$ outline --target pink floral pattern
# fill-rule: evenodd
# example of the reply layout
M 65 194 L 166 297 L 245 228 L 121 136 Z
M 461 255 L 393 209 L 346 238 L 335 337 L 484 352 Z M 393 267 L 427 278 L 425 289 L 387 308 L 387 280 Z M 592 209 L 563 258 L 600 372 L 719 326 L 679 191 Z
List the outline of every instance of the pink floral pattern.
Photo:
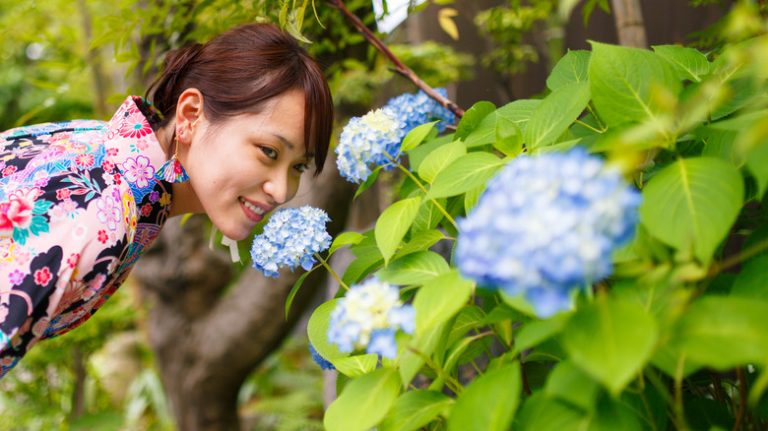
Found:
M 142 98 L 128 97 L 109 122 L 82 120 L 22 127 L 0 133 L 0 377 L 7 373 L 32 346 L 40 340 L 67 332 L 87 320 L 118 288 L 140 255 L 156 238 L 169 213 L 172 194 L 171 184 L 154 178 L 155 169 L 167 161 L 147 118 L 156 119 L 156 114 Z

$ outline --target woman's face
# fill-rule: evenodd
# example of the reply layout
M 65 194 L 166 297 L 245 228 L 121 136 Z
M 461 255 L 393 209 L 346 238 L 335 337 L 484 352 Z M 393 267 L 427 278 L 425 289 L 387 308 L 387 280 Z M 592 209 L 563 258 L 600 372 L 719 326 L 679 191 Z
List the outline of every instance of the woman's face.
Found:
M 313 156 L 306 153 L 304 138 L 304 94 L 296 88 L 268 101 L 259 114 L 242 114 L 224 119 L 215 124 L 203 120 L 195 132 L 183 163 L 189 175 L 191 187 L 201 208 L 224 235 L 235 240 L 243 240 L 269 211 L 291 199 L 297 191 L 301 175 L 309 166 Z

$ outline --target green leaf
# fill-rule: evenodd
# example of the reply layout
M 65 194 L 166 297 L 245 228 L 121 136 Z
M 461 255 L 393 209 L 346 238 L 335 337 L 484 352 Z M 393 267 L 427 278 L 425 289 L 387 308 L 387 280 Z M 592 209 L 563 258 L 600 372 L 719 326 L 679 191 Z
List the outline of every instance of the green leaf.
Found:
M 461 277 L 457 270 L 452 270 L 431 280 L 423 285 L 416 294 L 413 303 L 416 313 L 415 322 L 417 335 L 450 319 L 466 304 L 471 294 L 474 283 Z
M 454 141 L 454 142 L 441 146 L 430 153 L 422 162 L 419 166 L 418 172 L 419 176 L 427 182 L 431 184 L 438 173 L 455 160 L 467 153 L 466 147 L 464 143 L 460 141 Z
M 378 249 L 374 247 L 377 251 L 377 252 L 368 254 L 358 257 L 349 264 L 342 277 L 343 282 L 348 285 L 354 284 L 362 279 L 366 275 L 383 262 L 382 258 L 378 253 Z
M 416 147 L 423 142 L 426 137 L 427 137 L 434 127 L 434 125 L 439 121 L 435 121 L 423 124 L 418 126 L 414 128 L 405 136 L 401 145 L 401 151 L 404 152 L 409 151 Z
M 571 361 L 565 360 L 558 363 L 549 375 L 545 386 L 544 391 L 548 396 L 566 401 L 590 413 L 593 409 L 599 392 L 599 386 L 592 378 L 577 367 Z
M 430 423 L 439 415 L 448 410 L 453 403 L 453 399 L 439 392 L 423 390 L 415 390 L 406 392 L 399 397 L 391 411 L 377 429 L 380 431 L 414 431 L 419 429 Z
M 691 48 L 674 45 L 658 45 L 652 47 L 656 54 L 665 60 L 672 66 L 680 80 L 690 80 L 694 82 L 700 82 L 704 76 L 709 74 L 711 70 L 711 65 L 705 55 L 695 49 Z
M 534 111 L 542 101 L 538 99 L 520 99 L 509 103 L 497 109 L 496 115 L 501 117 L 513 123 L 523 132 L 526 128 L 528 122 Z
M 546 81 L 547 87 L 553 91 L 563 86 L 573 83 L 588 82 L 588 68 L 591 52 L 584 50 L 569 50 L 558 62 L 553 69 Z
M 606 397 L 600 397 L 597 408 L 592 413 L 581 410 L 566 403 L 549 397 L 543 392 L 536 392 L 526 400 L 519 414 L 517 424 L 519 429 L 525 431 L 553 431 L 572 430 L 605 431 L 639 431 L 643 429 L 640 424 L 638 419 L 631 409 L 621 403 Z
M 413 171 L 417 173 L 421 163 L 428 154 L 444 145 L 454 142 L 454 134 L 451 133 L 432 139 L 425 143 L 408 152 L 409 168 Z
M 515 339 L 515 352 L 518 353 L 533 347 L 553 337 L 561 332 L 567 323 L 566 314 L 558 314 L 546 320 L 537 320 L 529 322 L 524 325 Z
M 396 370 L 389 368 L 382 368 L 349 382 L 341 394 L 328 408 L 324 417 L 324 426 L 329 431 L 367 431 L 379 423 L 395 402 L 399 392 L 400 386 Z
M 330 343 L 327 336 L 331 314 L 335 308 L 339 299 L 333 299 L 318 306 L 313 312 L 307 324 L 307 329 L 308 339 L 318 353 L 324 358 L 329 361 L 339 358 L 349 356 L 349 354 L 340 351 L 335 344 Z
M 503 164 L 503 161 L 494 155 L 486 152 L 479 152 L 467 154 L 455 160 L 447 167 L 440 172 L 433 181 L 432 186 L 427 194 L 427 198 L 436 198 L 453 196 L 458 195 L 477 187 L 484 185 L 489 179 L 493 177 Z
M 505 431 L 509 428 L 520 400 L 521 382 L 520 363 L 514 362 L 487 372 L 474 380 L 459 396 L 448 420 L 447 431 L 463 431 L 472 430 L 495 431 Z
M 682 352 L 694 362 L 721 370 L 751 363 L 768 364 L 768 302 L 752 298 L 743 298 L 712 296 L 703 298 L 695 302 L 686 310 L 675 329 L 671 343 L 679 345 Z
M 333 364 L 338 371 L 347 376 L 353 378 L 372 372 L 375 369 L 378 362 L 378 354 L 363 354 L 333 359 L 329 361 Z
M 360 243 L 364 238 L 364 236 L 358 232 L 351 231 L 347 231 L 342 233 L 335 238 L 330 246 L 329 255 L 331 255 L 338 249 L 346 245 L 352 245 Z
M 501 116 L 498 116 L 496 127 L 496 133 L 495 140 L 493 143 L 494 148 L 496 149 L 506 156 L 516 156 L 523 152 L 523 135 L 521 130 L 515 122 Z
M 373 170 L 371 174 L 369 174 L 365 181 L 358 187 L 354 194 L 353 199 L 355 199 L 374 184 L 377 179 L 382 168 L 378 167 Z
M 761 254 L 747 261 L 739 272 L 733 284 L 730 295 L 746 298 L 753 298 L 768 301 L 768 271 L 765 270 L 768 268 L 768 254 Z
M 412 235 L 410 241 L 402 246 L 395 255 L 394 258 L 398 258 L 414 252 L 427 250 L 428 248 L 445 238 L 445 236 L 441 231 L 432 229 L 430 230 L 420 231 Z
M 416 217 L 413 223 L 413 232 L 417 232 L 434 229 L 444 217 L 441 211 L 440 211 L 432 200 L 425 199 L 422 204 Z M 442 198 L 434 200 L 439 204 L 445 207 L 447 200 Z
M 431 251 L 421 251 L 404 256 L 394 261 L 388 266 L 377 273 L 381 280 L 394 284 L 401 285 L 408 285 L 421 284 L 434 278 L 450 270 L 449 266 L 441 256 Z
M 484 118 L 491 113 L 496 110 L 496 106 L 492 103 L 487 101 L 481 101 L 476 103 L 466 111 L 459 123 L 456 130 L 455 139 L 459 139 L 463 140 L 472 132 L 476 129 Z
M 593 303 L 578 310 L 569 321 L 561 337 L 564 348 L 569 354 L 573 362 L 604 385 L 614 395 L 618 395 L 642 368 L 651 356 L 658 336 L 656 323 L 641 305 L 634 302 L 625 302 L 610 298 L 600 297 Z
M 648 182 L 643 191 L 643 201 L 640 208 L 640 217 L 643 224 L 652 235 L 667 244 L 680 250 L 692 250 L 695 256 L 703 263 L 708 263 L 717 247 L 729 231 L 741 208 L 743 200 L 743 180 L 737 169 L 720 159 L 701 157 L 699 158 L 681 159 L 662 170 Z
M 296 294 L 297 294 L 304 281 L 307 277 L 314 269 L 303 273 L 299 278 L 294 284 L 291 289 L 286 299 L 284 308 L 286 320 L 288 318 L 291 306 Z
M 475 207 L 484 191 L 485 191 L 485 186 L 479 186 L 466 192 L 464 200 L 465 213 L 469 214 L 471 210 Z
M 652 120 L 665 110 L 654 99 L 655 88 L 665 89 L 675 96 L 679 95 L 681 84 L 666 61 L 646 50 L 591 42 L 593 49 L 588 70 L 592 100 L 599 116 L 609 127 L 628 122 L 642 122 L 646 120 Z
M 406 234 L 410 228 L 421 204 L 421 197 L 415 197 L 401 200 L 393 204 L 383 211 L 376 222 L 375 231 L 375 237 L 377 245 L 387 265 Z
M 536 109 L 530 119 L 524 134 L 524 140 L 530 150 L 555 143 L 558 137 L 563 134 L 578 117 L 585 108 L 590 98 L 589 82 L 575 82 L 560 87 L 547 96 Z
M 446 325 L 444 324 L 435 327 L 421 335 L 413 338 L 409 344 L 410 347 L 403 351 L 400 355 L 398 365 L 400 377 L 403 385 L 408 386 L 414 377 L 422 367 L 425 362 L 421 355 L 410 349 L 416 349 L 420 353 L 427 357 L 431 356 L 434 351 L 437 347 L 446 329 Z

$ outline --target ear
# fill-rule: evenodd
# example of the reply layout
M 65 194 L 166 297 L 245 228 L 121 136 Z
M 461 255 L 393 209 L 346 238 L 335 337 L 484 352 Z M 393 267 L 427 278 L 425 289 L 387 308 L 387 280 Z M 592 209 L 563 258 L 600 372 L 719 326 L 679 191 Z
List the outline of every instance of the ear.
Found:
M 203 94 L 197 88 L 187 88 L 180 95 L 177 102 L 175 120 L 177 136 L 180 144 L 189 144 L 193 133 L 200 122 L 199 120 L 204 117 L 203 104 Z

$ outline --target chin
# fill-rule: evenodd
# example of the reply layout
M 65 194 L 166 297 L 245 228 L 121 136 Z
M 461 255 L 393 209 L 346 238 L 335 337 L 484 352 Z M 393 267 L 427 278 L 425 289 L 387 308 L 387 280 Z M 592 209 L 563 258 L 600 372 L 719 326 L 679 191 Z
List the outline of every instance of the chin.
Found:
M 241 226 L 238 226 L 232 223 L 222 224 L 213 222 L 217 229 L 225 236 L 233 240 L 239 241 L 243 240 L 247 238 L 251 231 Z

